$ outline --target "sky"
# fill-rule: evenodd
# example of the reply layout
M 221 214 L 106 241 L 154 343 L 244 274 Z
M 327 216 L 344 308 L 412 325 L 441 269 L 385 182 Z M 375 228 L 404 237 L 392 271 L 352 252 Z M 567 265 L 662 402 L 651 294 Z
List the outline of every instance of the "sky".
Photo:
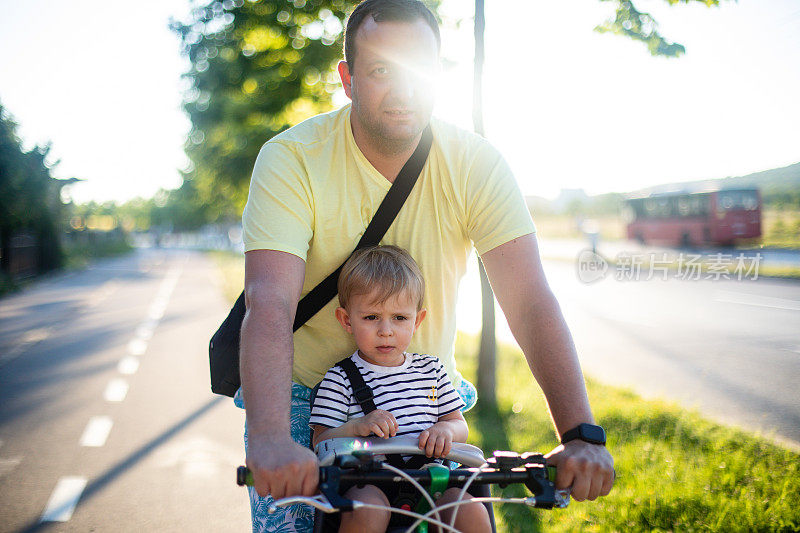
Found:
M 598 1 L 486 0 L 485 133 L 509 161 L 524 194 L 554 198 L 562 188 L 583 188 L 590 194 L 628 191 L 660 183 L 736 176 L 800 162 L 800 0 L 740 0 L 709 9 L 703 5 L 668 5 L 665 0 L 638 0 L 636 7 L 653 14 L 663 35 L 686 46 L 686 54 L 678 59 L 653 58 L 642 44 L 618 36 L 599 34 L 592 29 L 613 14 L 613 4 Z M 51 142 L 56 177 L 77 177 L 86 180 L 68 189 L 75 202 L 129 199 L 180 185 L 179 170 L 188 164 L 182 149 L 190 124 L 180 107 L 187 61 L 180 56 L 178 39 L 168 29 L 169 17 L 185 18 L 190 0 L 108 1 L 0 0 L 0 102 L 19 124 L 19 133 L 26 147 Z M 447 61 L 435 114 L 446 120 L 471 129 L 472 83 L 472 0 L 445 0 L 440 11 L 443 19 L 443 56 Z

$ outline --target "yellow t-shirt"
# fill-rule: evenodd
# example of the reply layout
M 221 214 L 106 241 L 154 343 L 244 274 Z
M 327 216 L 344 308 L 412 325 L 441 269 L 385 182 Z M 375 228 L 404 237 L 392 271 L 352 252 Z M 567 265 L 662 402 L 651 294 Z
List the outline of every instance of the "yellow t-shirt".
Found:
M 512 173 L 499 153 L 485 139 L 435 119 L 431 120 L 433 141 L 429 157 L 410 195 L 380 244 L 392 244 L 406 249 L 418 263 L 426 281 L 424 305 L 429 311 L 407 351 L 438 355 L 455 387 L 462 381 L 454 360 L 455 313 L 458 284 L 466 269 L 466 261 L 473 244 L 479 255 L 515 238 L 536 231 Z M 268 249 L 294 254 L 306 262 L 303 296 L 348 258 L 392 184 L 367 161 L 352 137 L 349 105 L 338 110 L 313 117 L 270 139 L 261 149 L 254 168 L 243 218 L 245 251 Z M 311 388 L 319 382 L 329 368 L 356 348 L 352 337 L 343 330 L 333 315 L 339 300 L 335 298 L 295 333 L 293 380 Z

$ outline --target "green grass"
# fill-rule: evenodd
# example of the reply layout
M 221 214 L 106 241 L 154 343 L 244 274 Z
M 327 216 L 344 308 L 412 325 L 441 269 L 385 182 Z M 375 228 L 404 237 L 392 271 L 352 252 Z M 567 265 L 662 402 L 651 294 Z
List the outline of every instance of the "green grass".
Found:
M 594 502 L 573 502 L 566 510 L 536 511 L 517 505 L 507 505 L 494 508 L 499 532 L 576 531 L 800 531 L 800 455 L 758 436 L 711 422 L 694 412 L 663 402 L 644 400 L 628 390 L 604 385 L 588 379 L 587 388 L 596 418 L 609 432 L 608 446 L 614 456 L 618 478 L 611 494 Z M 498 348 L 498 406 L 492 409 L 481 404 L 466 415 L 470 429 L 470 442 L 479 446 L 488 454 L 497 449 L 548 452 L 557 444 L 543 397 L 518 349 L 501 344 Z M 237 254 L 214 252 L 213 256 L 219 266 L 226 297 L 232 302 L 242 290 L 243 258 Z M 456 350 L 460 371 L 474 383 L 478 338 L 459 333 Z M 525 489 L 509 487 L 501 492 L 508 496 L 522 494 Z
M 69 244 L 65 245 L 65 265 L 66 269 L 76 269 L 85 268 L 92 259 L 117 256 L 131 252 L 134 248 L 123 238 L 116 239 L 99 239 L 96 243 Z
M 234 303 L 244 288 L 244 258 L 242 254 L 222 251 L 209 251 L 208 253 L 215 261 L 220 271 L 221 281 L 224 297 L 232 304 Z
M 761 244 L 768 247 L 787 248 L 800 248 L 800 210 L 792 209 L 784 209 L 766 208 L 762 214 L 762 230 L 763 234 Z
M 521 506 L 503 506 L 496 510 L 499 531 L 797 531 L 800 527 L 800 456 L 763 438 L 708 421 L 698 414 L 664 402 L 644 400 L 628 390 L 606 386 L 588 379 L 587 389 L 598 422 L 606 427 L 618 477 L 611 495 L 593 502 L 572 502 L 567 510 L 533 511 Z M 471 430 L 470 441 L 489 453 L 495 449 L 547 452 L 557 445 L 543 398 L 520 352 L 507 346 L 500 346 L 498 352 L 498 407 L 472 410 L 467 417 Z M 457 344 L 459 367 L 468 379 L 474 377 L 477 338 L 460 335 Z M 503 493 L 519 495 L 519 490 L 508 488 Z

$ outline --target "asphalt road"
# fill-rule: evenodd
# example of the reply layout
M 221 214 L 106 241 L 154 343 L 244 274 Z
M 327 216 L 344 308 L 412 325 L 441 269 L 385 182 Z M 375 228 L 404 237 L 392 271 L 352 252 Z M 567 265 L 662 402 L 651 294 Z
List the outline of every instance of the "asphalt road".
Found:
M 211 394 L 207 382 L 207 345 L 209 334 L 228 311 L 219 291 L 216 268 L 204 255 L 182 252 L 139 251 L 136 255 L 95 264 L 95 268 L 42 281 L 23 293 L 0 300 L 0 531 L 246 531 L 249 527 L 249 509 L 245 492 L 234 484 L 234 468 L 244 460 L 241 438 L 244 415 L 230 401 Z

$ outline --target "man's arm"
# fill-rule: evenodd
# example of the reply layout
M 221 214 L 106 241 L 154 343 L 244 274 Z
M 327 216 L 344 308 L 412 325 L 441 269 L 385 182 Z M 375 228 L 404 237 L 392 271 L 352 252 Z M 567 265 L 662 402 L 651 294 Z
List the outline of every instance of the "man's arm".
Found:
M 501 245 L 483 254 L 482 260 L 493 289 L 516 340 L 522 349 L 533 374 L 545 394 L 552 418 L 559 436 L 581 423 L 594 423 L 586 392 L 582 374 L 573 342 L 559 306 L 548 285 L 542 267 L 535 234 L 529 234 Z M 572 486 L 572 495 L 577 500 L 594 499 L 609 492 L 613 484 L 613 458 L 604 446 L 589 444 L 578 439 L 554 449 L 548 457 L 549 461 L 557 466 L 557 484 L 560 488 Z
M 305 263 L 299 257 L 283 252 L 268 250 L 256 250 L 245 253 L 245 297 L 246 311 L 242 325 L 240 355 L 240 369 L 248 427 L 247 465 L 253 472 L 257 492 L 263 496 L 269 493 L 276 499 L 292 495 L 314 495 L 318 481 L 318 463 L 312 451 L 291 440 L 289 421 L 293 356 L 293 323 L 305 273 Z

